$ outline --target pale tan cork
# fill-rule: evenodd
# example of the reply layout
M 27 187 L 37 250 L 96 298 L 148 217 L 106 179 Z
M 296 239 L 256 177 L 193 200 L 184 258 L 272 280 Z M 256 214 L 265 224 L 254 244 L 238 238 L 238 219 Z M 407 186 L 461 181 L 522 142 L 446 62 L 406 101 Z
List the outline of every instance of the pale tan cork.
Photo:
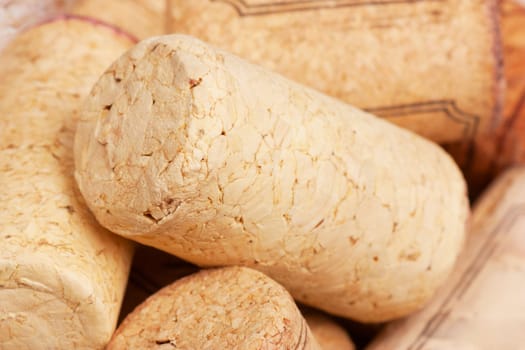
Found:
M 381 321 L 401 316 L 420 308 L 449 273 L 462 244 L 468 210 L 464 180 L 456 165 L 446 153 L 433 143 L 384 121 L 187 36 L 174 35 L 145 40 L 123 56 L 101 77 L 84 105 L 75 141 L 76 177 L 86 201 L 102 225 L 114 232 L 173 254 L 200 266 L 244 265 L 259 269 L 285 286 L 297 300 L 335 314 L 364 321 Z
M 81 100 L 95 80 L 111 61 L 133 43 L 120 35 L 111 28 L 83 20 L 62 18 L 27 31 L 16 38 L 0 58 L 0 118 L 2 134 L 0 152 L 0 285 L 0 346 L 1 350 L 46 349 L 103 349 L 114 331 L 127 280 L 132 251 L 130 243 L 108 232 L 97 224 L 77 190 L 73 175 L 73 142 L 75 113 Z
M 115 334 L 108 346 L 107 350 L 132 349 L 232 349 L 269 350 L 273 349 L 306 350 L 321 350 L 289 293 L 280 285 L 260 272 L 239 266 L 219 269 L 205 270 L 179 280 L 158 292 L 149 298 L 126 318 Z
M 27 28 L 60 13 L 66 9 L 74 0 L 0 0 L 0 51 L 4 48 L 18 33 Z
M 76 0 L 75 5 L 68 11 L 74 14 L 96 18 L 112 24 L 130 33 L 140 39 L 163 34 L 166 32 L 166 0 Z
M 442 350 L 455 349 L 460 350 L 523 349 L 523 330 L 525 326 L 525 301 L 523 297 L 525 293 L 525 167 L 508 170 L 481 198 L 474 209 L 472 225 L 466 244 L 466 248 L 459 258 L 457 267 L 445 285 L 427 307 L 418 313 L 403 320 L 392 323 L 368 349 L 373 350 L 405 349 L 410 350 Z
M 346 330 L 335 321 L 326 315 L 312 309 L 303 311 L 303 315 L 315 339 L 316 339 L 322 350 L 355 350 L 355 347 Z
M 475 139 L 482 139 L 493 132 L 501 115 L 503 93 L 501 57 L 502 53 L 498 30 L 496 0 L 329 0 L 286 0 L 169 0 L 171 33 L 189 34 L 278 72 L 292 79 L 366 110 L 439 143 L 456 145 L 449 148 L 461 166 L 468 171 L 474 164 Z
M 65 16 L 44 24 L 27 31 L 20 35 L 0 56 L 0 149 L 5 147 L 53 143 L 57 133 L 67 124 L 71 129 L 77 120 L 72 116 L 77 113 L 84 99 L 102 72 L 127 49 L 133 45 L 133 39 L 120 30 L 94 20 L 72 16 Z

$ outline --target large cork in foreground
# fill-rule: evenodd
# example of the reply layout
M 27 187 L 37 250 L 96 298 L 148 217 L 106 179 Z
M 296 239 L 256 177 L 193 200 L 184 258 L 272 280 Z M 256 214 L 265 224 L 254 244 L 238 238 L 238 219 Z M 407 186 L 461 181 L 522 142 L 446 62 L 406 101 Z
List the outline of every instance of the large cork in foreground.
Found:
M 284 1 L 272 0 L 169 0 L 171 33 L 189 34 L 278 72 L 292 79 L 366 110 L 439 143 L 446 144 L 464 170 L 469 171 L 475 161 L 475 140 L 491 135 L 498 123 L 502 107 L 503 73 L 501 65 L 502 54 L 499 33 L 496 0 L 381 0 L 317 0 L 313 1 L 291 0 Z
M 460 256 L 457 267 L 444 287 L 424 310 L 403 320 L 397 321 L 387 327 L 385 332 L 367 349 L 372 350 L 406 349 L 411 350 L 523 349 L 523 329 L 525 329 L 525 278 L 525 168 L 521 167 L 508 171 L 482 196 L 474 209 L 472 224 L 465 251 Z
M 190 37 L 174 35 L 144 40 L 115 62 L 95 85 L 83 108 L 75 142 L 76 178 L 86 201 L 102 225 L 114 232 L 173 254 L 200 266 L 243 265 L 259 269 L 286 287 L 299 301 L 339 315 L 365 321 L 381 321 L 405 315 L 421 307 L 450 272 L 463 241 L 468 208 L 464 181 L 459 170 L 450 157 L 436 145 L 410 132 Z
M 36 349 L 103 349 L 114 331 L 127 280 L 132 250 L 129 243 L 99 226 L 78 193 L 73 176 L 73 157 L 72 146 L 77 108 L 95 80 L 114 59 L 133 43 L 110 27 L 82 19 L 61 18 L 29 30 L 17 37 L 0 57 L 0 175 L 0 313 L 0 346 L 3 350 Z
M 149 298 L 127 317 L 117 331 L 108 346 L 107 350 L 142 349 L 259 349 L 276 350 L 280 349 L 301 350 L 321 350 L 289 293 L 280 285 L 260 272 L 243 267 L 232 267 L 203 271 L 181 279 L 158 292 Z

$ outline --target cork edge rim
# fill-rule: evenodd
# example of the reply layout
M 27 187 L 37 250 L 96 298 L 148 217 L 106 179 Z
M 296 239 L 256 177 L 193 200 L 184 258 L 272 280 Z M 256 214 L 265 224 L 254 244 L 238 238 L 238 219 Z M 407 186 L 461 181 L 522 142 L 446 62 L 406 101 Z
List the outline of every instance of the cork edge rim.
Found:
M 106 29 L 110 30 L 119 36 L 125 38 L 135 44 L 139 42 L 139 39 L 135 36 L 121 28 L 117 26 L 104 21 L 97 18 L 87 16 L 72 14 L 61 14 L 45 19 L 23 29 L 20 33 L 23 33 L 30 30 L 38 27 L 56 22 L 63 21 L 80 21 L 86 23 L 90 23 L 95 26 L 102 27 Z

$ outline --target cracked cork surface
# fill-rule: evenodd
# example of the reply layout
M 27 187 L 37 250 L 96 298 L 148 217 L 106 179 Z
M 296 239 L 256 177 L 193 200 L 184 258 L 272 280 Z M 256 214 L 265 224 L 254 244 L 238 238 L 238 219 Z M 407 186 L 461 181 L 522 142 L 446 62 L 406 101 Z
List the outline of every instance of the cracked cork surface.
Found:
M 159 291 L 134 310 L 123 322 L 108 345 L 107 350 L 132 349 L 261 349 L 320 350 L 299 310 L 289 293 L 280 285 L 260 272 L 245 267 L 230 267 L 226 268 L 205 270 L 181 279 Z
M 103 349 L 115 328 L 131 262 L 131 244 L 98 226 L 78 192 L 73 175 L 73 140 L 77 108 L 95 80 L 114 59 L 133 43 L 106 26 L 79 19 L 61 18 L 26 31 L 14 40 L 0 58 L 0 182 L 0 346 L 3 350 L 14 349 Z
M 523 297 L 525 293 L 525 166 L 508 169 L 502 176 L 498 178 L 476 203 L 473 210 L 472 223 L 464 249 L 459 257 L 457 266 L 444 286 L 436 294 L 431 303 L 418 313 L 404 319 L 391 323 L 374 341 L 367 349 L 374 350 L 406 349 L 410 350 L 487 349 L 523 349 L 523 330 L 525 326 L 525 301 Z
M 421 307 L 450 272 L 463 241 L 468 208 L 465 185 L 462 175 L 450 157 L 436 145 L 384 121 L 187 36 L 174 35 L 144 40 L 113 64 L 93 88 L 82 111 L 75 142 L 76 179 L 87 203 L 101 224 L 112 231 L 145 244 L 153 246 L 201 266 L 244 265 L 261 270 L 286 287 L 297 300 L 331 313 L 363 321 L 382 321 L 405 315 Z

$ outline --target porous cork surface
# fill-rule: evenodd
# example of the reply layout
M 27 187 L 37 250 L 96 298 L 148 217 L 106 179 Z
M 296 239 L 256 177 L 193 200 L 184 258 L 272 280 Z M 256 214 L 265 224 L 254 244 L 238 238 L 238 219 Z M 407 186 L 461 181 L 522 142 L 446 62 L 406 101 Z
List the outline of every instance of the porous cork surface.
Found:
M 496 0 L 449 0 L 433 1 L 391 0 L 379 1 L 365 0 L 305 1 L 247 0 L 243 1 L 169 0 L 170 32 L 192 35 L 210 43 L 358 107 L 376 111 L 378 115 L 439 143 L 470 143 L 473 137 L 483 137 L 494 130 L 501 115 L 502 93 L 501 49 L 498 42 Z M 462 147 L 455 156 L 457 160 L 466 164 L 467 160 Z
M 78 105 L 96 78 L 132 42 L 115 35 L 112 29 L 82 20 L 63 18 L 29 30 L 15 39 L 0 58 L 0 123 L 1 127 L 0 150 L 0 314 L 0 349 L 103 349 L 114 331 L 127 280 L 132 250 L 129 243 L 99 226 L 77 190 L 73 175 L 73 139 Z
M 121 32 L 103 23 L 73 16 L 63 16 L 26 31 L 18 36 L 0 56 L 0 112 L 0 147 L 45 144 L 53 143 L 59 130 L 67 123 L 71 129 L 76 122 L 75 115 L 81 107 L 82 102 L 102 72 L 121 54 L 133 45 L 132 39 Z
M 355 347 L 351 339 L 346 330 L 335 321 L 326 315 L 312 309 L 303 312 L 303 315 L 314 337 L 322 350 L 355 350 Z
M 75 142 L 76 177 L 86 201 L 102 225 L 114 232 L 171 253 L 200 266 L 245 265 L 261 270 L 286 287 L 297 300 L 335 314 L 364 321 L 381 321 L 405 315 L 421 307 L 449 273 L 463 242 L 468 206 L 464 179 L 451 158 L 437 146 L 409 132 L 187 36 L 173 35 L 143 41 L 111 66 L 94 87 L 83 108 Z
M 166 0 L 160 0 L 76 0 L 74 4 L 68 12 L 74 14 L 96 18 L 112 24 L 132 34 L 139 39 L 147 38 L 151 36 L 163 34 L 166 30 Z
M 524 308 L 525 285 L 523 277 L 525 273 L 525 166 L 508 170 L 492 184 L 475 205 L 473 212 L 471 229 L 464 250 L 459 257 L 457 267 L 429 305 L 419 312 L 407 318 L 391 323 L 367 349 L 374 350 L 407 349 L 437 350 L 460 349 L 518 349 L 522 347 L 523 331 L 525 325 Z
M 149 298 L 126 318 L 115 334 L 108 346 L 107 350 L 130 349 L 261 349 L 320 350 L 291 296 L 283 287 L 263 274 L 251 269 L 240 267 L 231 267 L 219 269 L 205 270 L 179 280 L 158 292 Z

